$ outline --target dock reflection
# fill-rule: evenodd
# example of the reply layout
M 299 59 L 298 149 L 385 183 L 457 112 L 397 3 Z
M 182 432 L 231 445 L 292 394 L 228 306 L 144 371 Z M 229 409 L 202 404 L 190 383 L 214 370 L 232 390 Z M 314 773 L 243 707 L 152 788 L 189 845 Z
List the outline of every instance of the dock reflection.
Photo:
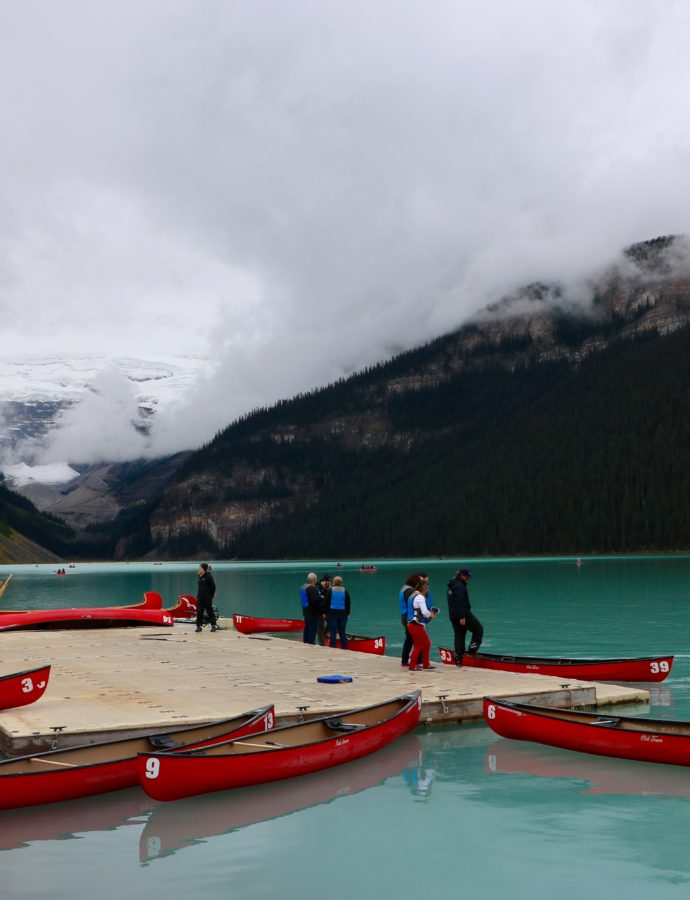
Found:
M 265 785 L 220 792 L 158 805 L 153 811 L 140 837 L 139 848 L 140 862 L 148 863 L 227 832 L 286 815 L 312 806 L 326 803 L 361 792 L 411 768 L 417 770 L 420 765 L 420 742 L 416 734 L 410 733 L 369 757 L 322 772 Z
M 587 782 L 590 786 L 579 792 L 583 795 L 610 795 L 690 797 L 690 783 L 686 767 L 672 766 L 593 756 L 556 748 L 544 747 L 530 743 L 499 739 L 492 742 L 486 751 L 484 764 L 485 772 L 492 774 L 515 774 L 530 775 L 546 779 L 566 779 Z

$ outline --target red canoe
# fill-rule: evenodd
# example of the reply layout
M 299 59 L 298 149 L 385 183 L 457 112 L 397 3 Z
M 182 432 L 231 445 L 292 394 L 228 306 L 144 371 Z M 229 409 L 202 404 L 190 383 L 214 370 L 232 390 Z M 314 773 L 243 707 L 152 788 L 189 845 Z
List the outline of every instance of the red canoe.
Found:
M 348 634 L 347 639 L 348 643 L 347 650 L 368 653 L 378 655 L 385 655 L 386 640 L 385 636 L 382 636 L 374 638 L 357 635 L 352 635 Z M 330 647 L 330 638 L 328 633 L 325 638 L 325 645 Z M 341 643 L 339 637 L 336 642 L 336 647 L 340 649 Z
M 146 626 L 173 626 L 173 617 L 164 610 L 131 607 L 133 608 L 95 608 L 40 610 L 28 612 L 7 613 L 0 620 L 0 631 L 20 630 L 71 629 Z
M 262 617 L 256 617 L 239 614 L 233 614 L 233 623 L 236 630 L 241 633 L 246 634 L 251 634 L 263 632 L 302 632 L 304 629 L 304 619 L 278 619 Z
M 116 609 L 147 609 L 160 610 L 163 606 L 162 596 L 157 592 L 145 592 L 143 601 L 138 604 L 134 604 L 121 607 L 112 607 Z
M 161 858 L 226 832 L 283 816 L 320 804 L 331 803 L 378 785 L 408 768 L 416 768 L 421 750 L 416 733 L 408 733 L 374 754 L 345 766 L 314 773 L 303 779 L 292 779 L 236 790 L 232 795 L 232 802 L 228 802 L 228 795 L 223 792 L 156 805 L 147 821 L 140 838 L 140 861 L 147 862 Z M 7 830 L 14 832 L 14 822 L 10 821 Z M 153 804 L 153 799 L 140 795 Z
M 180 595 L 176 605 L 172 609 L 166 610 L 177 620 L 192 620 L 196 618 L 196 598 L 191 595 Z
M 302 632 L 304 628 L 304 619 L 276 619 L 247 616 L 248 615 L 233 614 L 233 621 L 236 631 L 245 634 L 252 634 L 264 632 L 289 633 L 296 632 Z M 384 655 L 386 641 L 385 636 L 373 638 L 356 635 L 348 635 L 348 649 L 355 651 L 380 655 Z M 326 646 L 330 646 L 329 635 L 326 634 Z M 336 646 L 340 647 L 339 638 Z
M 143 753 L 139 755 L 138 772 L 140 783 L 149 796 L 161 800 L 174 800 L 203 793 L 260 784 L 311 773 L 355 760 L 381 749 L 416 726 L 421 712 L 421 692 L 417 692 L 337 716 L 329 716 L 294 725 L 280 727 L 267 734 L 255 734 L 251 741 L 230 741 L 192 753 Z
M 503 737 L 528 741 L 580 752 L 632 760 L 690 766 L 690 722 L 652 719 L 644 717 L 625 717 L 543 707 L 486 697 L 484 701 L 484 719 L 494 731 Z
M 135 605 L 129 606 L 126 608 L 153 609 L 163 609 L 163 599 L 159 592 L 149 591 L 144 593 L 144 599 L 142 603 Z
M 70 748 L 54 750 L 32 756 L 26 756 L 0 761 L 0 809 L 10 809 L 79 798 L 135 786 L 137 782 L 137 754 L 157 747 L 163 755 L 172 749 L 203 747 L 230 737 L 250 736 L 258 732 L 264 734 L 274 725 L 274 707 L 270 705 L 227 720 L 163 731 L 137 738 L 123 739 Z
M 191 595 L 180 595 L 174 607 L 164 609 L 164 612 L 175 619 L 189 620 L 195 618 L 196 614 L 196 598 Z M 163 608 L 163 599 L 159 592 L 152 591 L 144 593 L 144 602 L 149 605 L 143 608 L 159 609 Z
M 479 653 L 466 653 L 463 658 L 463 666 L 530 674 L 537 674 L 593 681 L 658 682 L 666 679 L 670 672 L 674 661 L 674 656 L 612 659 L 572 659 L 524 657 Z M 453 649 L 439 648 L 441 662 L 454 666 L 456 657 Z
M 25 706 L 38 700 L 44 693 L 48 683 L 51 667 L 45 666 L 0 677 L 0 710 Z
M 108 610 L 114 610 L 118 611 L 127 610 L 161 610 L 163 604 L 162 599 L 160 594 L 156 592 L 145 592 L 143 601 L 138 603 L 123 606 L 105 607 L 85 608 L 76 611 L 91 611 L 95 609 L 99 611 Z M 8 617 L 14 617 L 25 613 L 29 614 L 44 613 L 52 615 L 68 611 L 75 611 L 72 609 L 67 610 L 63 609 L 37 610 L 14 610 L 8 609 L 0 610 L 0 624 L 4 623 Z

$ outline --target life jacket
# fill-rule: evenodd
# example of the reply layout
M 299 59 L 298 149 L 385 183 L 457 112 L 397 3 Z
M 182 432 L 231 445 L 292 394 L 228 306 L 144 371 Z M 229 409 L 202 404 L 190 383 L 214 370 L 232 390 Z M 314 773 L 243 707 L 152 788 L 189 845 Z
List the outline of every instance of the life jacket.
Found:
M 309 582 L 303 585 L 299 590 L 300 591 L 301 603 L 303 609 L 309 608 L 310 604 L 309 598 L 307 592 L 307 588 L 311 586 L 316 587 Z
M 415 590 L 406 583 L 399 591 L 399 595 L 400 616 L 406 616 L 408 612 L 408 597 Z
M 407 619 L 408 623 L 413 622 L 417 622 L 424 625 L 430 621 L 429 617 L 423 616 L 419 610 L 414 608 L 414 601 L 416 597 L 421 596 L 419 591 L 413 590 L 407 599 Z
M 345 611 L 346 607 L 346 592 L 344 588 L 340 586 L 331 587 L 330 608 L 333 611 Z

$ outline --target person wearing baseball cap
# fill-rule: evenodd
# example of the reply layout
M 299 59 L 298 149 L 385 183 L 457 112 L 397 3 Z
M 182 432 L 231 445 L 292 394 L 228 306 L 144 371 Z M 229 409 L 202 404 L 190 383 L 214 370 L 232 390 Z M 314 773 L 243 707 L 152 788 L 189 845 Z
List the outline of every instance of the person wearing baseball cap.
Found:
M 462 667 L 465 650 L 465 643 L 467 631 L 471 632 L 471 639 L 467 652 L 472 653 L 477 652 L 482 642 L 484 630 L 482 624 L 476 616 L 472 613 L 468 589 L 468 583 L 472 574 L 468 567 L 457 570 L 454 576 L 448 584 L 447 596 L 449 616 L 454 632 L 455 665 Z
M 202 562 L 199 566 L 197 574 L 198 583 L 196 609 L 196 632 L 201 633 L 205 617 L 207 617 L 211 627 L 211 632 L 218 632 L 217 621 L 213 603 L 216 591 L 216 585 L 211 572 L 211 567 L 208 563 Z

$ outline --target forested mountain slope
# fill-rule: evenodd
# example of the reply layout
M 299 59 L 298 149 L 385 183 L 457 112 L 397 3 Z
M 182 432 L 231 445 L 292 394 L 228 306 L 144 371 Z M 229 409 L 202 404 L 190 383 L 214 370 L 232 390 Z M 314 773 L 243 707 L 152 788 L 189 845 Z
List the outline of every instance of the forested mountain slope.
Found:
M 149 518 L 152 553 L 171 556 L 274 557 L 615 552 L 684 549 L 690 545 L 689 403 L 690 367 L 690 279 L 674 270 L 669 261 L 676 242 L 668 237 L 629 249 L 625 267 L 611 270 L 593 286 L 589 307 L 568 305 L 554 286 L 536 285 L 488 312 L 484 320 L 327 388 L 245 416 L 184 462 Z M 128 553 L 125 538 L 119 552 Z
M 74 532 L 57 519 L 41 514 L 31 502 L 0 484 L 0 563 L 18 563 L 55 561 L 63 555 L 69 555 L 73 551 L 72 542 L 75 536 Z

